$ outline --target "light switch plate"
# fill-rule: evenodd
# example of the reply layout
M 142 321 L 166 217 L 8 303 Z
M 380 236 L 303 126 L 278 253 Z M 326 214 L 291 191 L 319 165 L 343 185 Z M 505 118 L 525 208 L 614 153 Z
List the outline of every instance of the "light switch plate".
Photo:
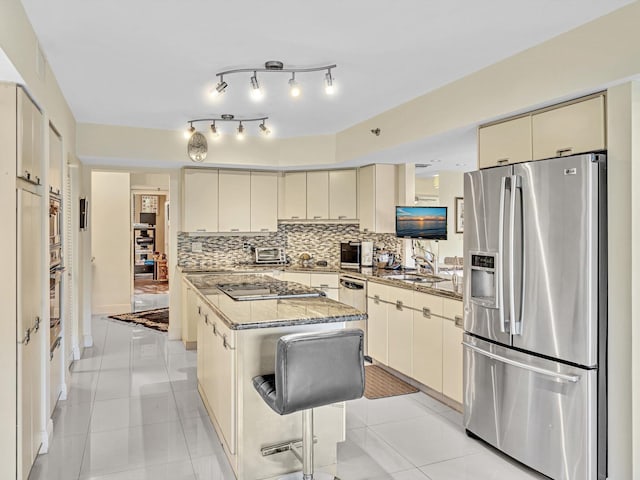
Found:
M 191 252 L 194 253 L 202 253 L 203 250 L 202 249 L 203 245 L 202 242 L 192 242 L 191 245 Z

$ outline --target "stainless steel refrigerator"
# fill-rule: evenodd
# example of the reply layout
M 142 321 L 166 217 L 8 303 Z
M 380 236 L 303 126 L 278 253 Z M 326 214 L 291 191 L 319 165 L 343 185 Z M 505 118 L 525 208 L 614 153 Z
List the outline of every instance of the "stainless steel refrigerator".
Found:
M 465 208 L 464 259 L 464 424 L 468 433 L 477 436 L 515 459 L 556 480 L 606 480 L 606 327 L 607 323 L 606 156 L 601 154 L 588 154 L 504 166 L 466 173 L 464 188 Z

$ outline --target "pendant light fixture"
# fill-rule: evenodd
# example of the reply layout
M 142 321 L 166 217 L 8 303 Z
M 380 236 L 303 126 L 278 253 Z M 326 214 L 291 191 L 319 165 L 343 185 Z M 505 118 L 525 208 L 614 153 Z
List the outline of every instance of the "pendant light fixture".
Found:
M 256 72 L 281 73 L 291 73 L 292 77 L 289 81 L 290 95 L 295 98 L 301 95 L 301 89 L 295 78 L 295 73 L 308 73 L 320 71 L 326 71 L 324 80 L 325 86 L 325 92 L 329 95 L 334 94 L 335 90 L 334 79 L 332 75 L 332 69 L 337 68 L 336 64 L 313 67 L 285 68 L 283 62 L 279 61 L 266 61 L 263 68 L 244 68 L 229 70 L 217 73 L 216 76 L 219 77 L 219 81 L 215 87 L 211 90 L 212 95 L 218 96 L 224 93 L 229 85 L 224 80 L 224 76 L 239 73 L 254 73 L 250 78 L 251 97 L 257 100 L 262 98 L 264 93 L 260 87 Z

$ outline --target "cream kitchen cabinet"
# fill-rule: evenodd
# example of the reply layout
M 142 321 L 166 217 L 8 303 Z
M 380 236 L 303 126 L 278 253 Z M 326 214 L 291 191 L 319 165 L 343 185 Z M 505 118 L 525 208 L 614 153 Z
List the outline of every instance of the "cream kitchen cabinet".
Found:
M 250 232 L 273 232 L 277 231 L 278 208 L 278 175 L 274 172 L 265 172 L 251 171 L 250 214 Z
M 191 286 L 187 283 L 183 281 L 182 285 L 181 310 L 181 338 L 184 345 L 187 350 L 196 348 L 197 344 L 197 335 L 198 309 L 197 296 Z
M 355 169 L 346 169 L 344 170 L 335 170 L 329 171 L 329 189 L 328 198 L 329 202 L 328 215 L 330 219 L 342 220 L 349 219 L 358 219 L 357 204 L 357 173 Z
M 17 159 L 16 172 L 17 176 L 36 184 L 41 184 L 44 149 L 43 148 L 43 119 L 42 114 L 39 109 L 24 90 L 20 87 L 8 86 L 7 88 L 16 89 L 17 101 Z
M 313 288 L 316 288 L 324 292 L 328 299 L 329 298 L 338 301 L 339 293 L 339 279 L 338 274 L 332 273 L 316 273 L 310 273 L 309 285 Z
M 62 164 L 63 166 L 62 158 L 63 154 L 62 147 L 62 139 L 54 128 L 50 124 L 49 129 L 49 172 L 48 176 L 49 182 L 49 191 L 56 194 L 62 194 Z
M 563 106 L 532 115 L 533 160 L 535 160 L 575 154 L 606 149 L 605 98 L 603 94 L 596 97 Z
M 311 280 L 310 273 L 298 272 L 291 272 L 285 271 L 282 277 L 282 281 L 289 281 L 299 283 L 306 286 L 311 286 Z
M 371 282 L 368 282 L 367 291 L 367 311 L 368 315 L 367 326 L 367 341 L 368 355 L 378 362 L 388 365 L 388 322 L 387 303 L 385 299 L 387 298 L 387 286 Z
M 306 172 L 285 172 L 280 179 L 280 191 L 282 198 L 280 203 L 278 216 L 280 219 L 293 220 L 306 219 L 307 211 L 307 181 Z
M 443 298 L 420 292 L 414 292 L 414 306 L 417 310 L 413 312 L 413 327 L 412 362 L 413 366 L 412 377 L 421 383 L 438 392 L 442 392 L 443 368 Z
M 485 168 L 494 166 L 527 161 L 532 158 L 532 136 L 531 115 L 522 117 L 479 128 L 478 132 L 479 152 L 479 168 Z
M 385 233 L 395 233 L 396 178 L 394 165 L 376 164 L 359 168 L 358 173 L 358 210 L 360 230 L 364 232 Z
M 198 349 L 198 380 L 208 405 L 208 409 L 222 434 L 222 439 L 226 448 L 233 456 L 236 452 L 237 417 L 236 392 L 236 370 L 235 335 L 214 312 L 199 299 L 199 313 L 198 317 L 199 335 L 202 339 L 203 347 Z
M 462 302 L 445 298 L 443 301 L 443 358 L 442 362 L 443 382 L 442 391 L 444 395 L 458 402 L 462 403 L 463 397 L 463 350 L 462 346 L 463 332 L 463 309 Z
M 218 232 L 218 170 L 212 169 L 183 169 L 182 232 Z
M 306 218 L 309 220 L 326 220 L 330 218 L 329 205 L 329 179 L 332 172 L 324 171 L 310 171 L 306 173 L 306 197 L 307 207 Z
M 233 170 L 219 170 L 218 211 L 218 228 L 219 232 L 231 233 L 232 232 L 249 232 L 251 229 L 251 175 L 250 171 Z
M 387 287 L 387 294 L 390 302 L 387 306 L 388 338 L 388 366 L 408 376 L 412 376 L 412 352 L 413 348 L 412 341 L 414 333 L 413 330 L 413 294 L 412 290 L 401 288 Z

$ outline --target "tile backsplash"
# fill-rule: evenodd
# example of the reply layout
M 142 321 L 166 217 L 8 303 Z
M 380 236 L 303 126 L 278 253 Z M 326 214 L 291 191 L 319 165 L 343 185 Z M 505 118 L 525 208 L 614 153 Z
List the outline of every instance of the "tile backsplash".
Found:
M 286 224 L 278 224 L 278 231 L 260 236 L 221 236 L 216 235 L 198 236 L 182 233 L 178 233 L 178 265 L 184 267 L 225 268 L 243 264 L 251 264 L 254 260 L 254 254 L 242 246 L 248 244 L 253 247 L 263 247 L 276 246 L 285 247 L 287 255 L 295 266 L 301 253 L 309 253 L 315 261 L 326 260 L 330 267 L 338 268 L 340 259 L 340 243 L 355 240 L 373 241 L 376 248 L 393 253 L 398 257 L 401 252 L 401 241 L 393 234 L 376 234 L 360 232 L 357 224 Z M 192 252 L 192 245 L 195 241 L 202 244 L 202 252 Z

